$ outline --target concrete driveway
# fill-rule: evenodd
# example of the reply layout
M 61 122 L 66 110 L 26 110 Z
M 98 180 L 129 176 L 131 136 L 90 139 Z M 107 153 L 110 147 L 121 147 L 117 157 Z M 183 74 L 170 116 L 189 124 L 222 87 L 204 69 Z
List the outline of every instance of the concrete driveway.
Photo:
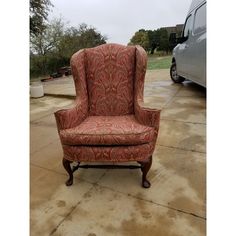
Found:
M 66 78 L 44 83 L 44 91 L 49 95 L 42 98 L 30 100 L 30 164 L 31 228 L 31 235 L 94 236 L 118 235 L 125 236 L 201 236 L 206 234 L 206 94 L 205 89 L 191 82 L 185 82 L 181 84 L 173 84 L 169 77 L 169 70 L 153 70 L 147 72 L 145 86 L 145 104 L 150 107 L 162 108 L 159 138 L 153 157 L 153 164 L 148 176 L 152 184 L 151 189 L 142 189 L 141 184 L 141 170 L 118 170 L 84 169 L 74 172 L 74 184 L 67 188 L 64 183 L 68 177 L 61 163 L 63 153 L 58 136 L 53 112 L 64 107 L 72 106 L 75 93 L 72 78 Z

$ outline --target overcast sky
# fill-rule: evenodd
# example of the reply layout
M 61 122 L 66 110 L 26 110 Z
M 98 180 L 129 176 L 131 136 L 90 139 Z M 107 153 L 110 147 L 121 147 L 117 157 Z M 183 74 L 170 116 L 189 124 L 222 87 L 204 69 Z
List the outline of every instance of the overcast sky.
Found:
M 183 24 L 192 0 L 117 0 L 51 0 L 54 6 L 49 14 L 49 19 L 62 16 L 65 21 L 69 21 L 69 26 L 78 26 L 78 24 L 85 23 L 95 27 L 102 35 L 106 35 L 108 38 L 108 42 L 127 44 L 136 31 L 142 28 L 151 30 L 166 26 L 174 26 L 177 24 Z

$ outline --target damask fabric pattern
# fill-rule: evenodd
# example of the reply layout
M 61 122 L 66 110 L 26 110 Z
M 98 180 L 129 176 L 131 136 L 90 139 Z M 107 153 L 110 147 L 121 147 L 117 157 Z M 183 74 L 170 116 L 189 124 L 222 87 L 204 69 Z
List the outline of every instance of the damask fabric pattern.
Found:
M 153 152 L 155 147 L 155 142 L 145 144 L 132 146 L 75 146 L 63 145 L 64 154 L 64 158 L 71 161 L 97 162 L 102 161 L 116 162 L 139 161 L 143 161 L 147 160 L 151 156 Z
M 74 82 L 75 83 L 76 95 L 75 107 L 74 107 L 70 109 L 66 109 L 60 110 L 54 113 L 56 119 L 58 130 L 58 131 L 64 129 L 76 127 L 78 125 L 87 117 L 88 113 L 88 100 L 87 89 L 86 80 L 85 63 L 85 59 L 84 50 L 80 50 L 72 56 L 71 61 L 71 66 Z
M 85 119 L 80 125 L 74 128 L 66 129 L 60 131 L 61 140 L 63 144 L 70 145 L 105 145 L 103 146 L 112 145 L 133 145 L 142 144 L 150 142 L 155 139 L 157 133 L 153 127 L 149 127 L 141 124 L 135 119 L 134 115 L 127 115 L 125 116 L 90 116 Z
M 139 46 L 124 46 L 116 44 L 106 44 L 94 48 L 81 50 L 73 55 L 71 59 L 71 65 L 76 91 L 76 99 L 74 108 L 60 110 L 55 113 L 56 121 L 59 134 L 63 148 L 64 158 L 73 161 L 145 161 L 151 156 L 154 150 L 159 129 L 160 115 L 160 110 L 144 108 L 143 102 L 144 79 L 146 70 L 147 56 L 143 48 Z
M 135 69 L 135 47 L 133 46 L 128 47 L 114 44 L 105 45 L 107 44 L 96 47 L 97 48 L 86 49 L 86 63 L 87 81 L 89 101 L 89 115 L 122 115 L 133 114 L 133 97 L 134 83 L 133 81 Z
M 138 46 L 136 46 L 136 67 L 135 80 L 135 84 L 134 97 L 135 95 L 134 104 L 134 111 L 136 119 L 142 124 L 153 127 L 155 127 L 155 128 L 157 132 L 159 128 L 160 116 L 160 112 L 162 111 L 155 109 L 145 108 L 144 109 L 143 104 L 144 82 L 146 70 L 147 62 L 147 55 L 145 51 L 142 47 Z
M 78 102 L 75 107 L 74 107 L 70 109 L 63 109 L 58 111 L 54 113 L 56 120 L 57 124 L 58 132 L 61 130 L 75 127 L 81 123 L 87 116 L 87 111 L 85 107 L 84 108 L 84 103 Z

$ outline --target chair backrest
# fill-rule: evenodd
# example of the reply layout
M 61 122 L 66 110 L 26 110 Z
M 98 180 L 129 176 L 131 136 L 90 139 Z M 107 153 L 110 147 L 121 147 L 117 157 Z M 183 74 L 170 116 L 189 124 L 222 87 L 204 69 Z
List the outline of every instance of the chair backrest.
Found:
M 134 87 L 135 65 L 135 46 L 124 46 L 116 44 L 104 44 L 93 48 L 85 49 L 85 65 L 88 99 L 88 111 L 90 115 L 125 115 L 134 113 Z
M 76 92 L 77 102 L 80 102 L 83 107 L 84 115 L 126 115 L 135 113 L 137 106 L 137 102 L 143 100 L 144 83 L 147 61 L 147 55 L 144 49 L 139 46 L 125 46 L 117 44 L 105 44 L 93 48 L 83 49 L 74 54 L 71 59 L 71 66 Z

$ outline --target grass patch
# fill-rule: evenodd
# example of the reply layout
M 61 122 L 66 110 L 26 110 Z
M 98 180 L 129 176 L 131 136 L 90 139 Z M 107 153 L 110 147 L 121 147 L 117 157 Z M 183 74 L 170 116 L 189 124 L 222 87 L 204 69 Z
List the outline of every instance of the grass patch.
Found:
M 171 55 L 169 56 L 163 56 L 161 57 L 154 54 L 155 55 L 148 55 L 147 69 L 149 70 L 160 69 L 169 69 L 171 65 L 171 61 L 172 57 Z

